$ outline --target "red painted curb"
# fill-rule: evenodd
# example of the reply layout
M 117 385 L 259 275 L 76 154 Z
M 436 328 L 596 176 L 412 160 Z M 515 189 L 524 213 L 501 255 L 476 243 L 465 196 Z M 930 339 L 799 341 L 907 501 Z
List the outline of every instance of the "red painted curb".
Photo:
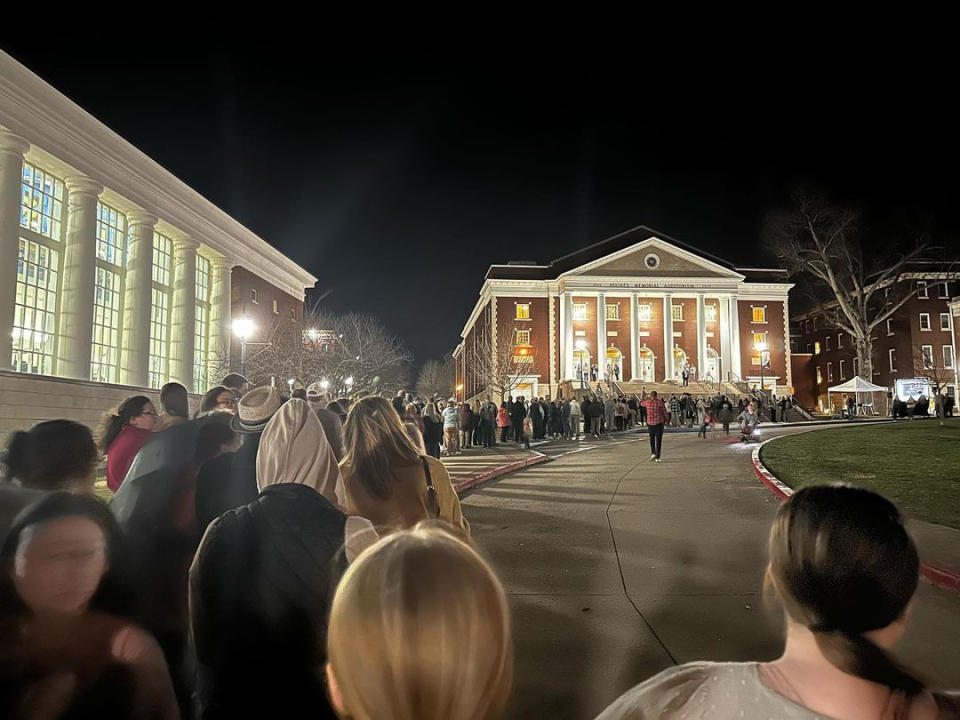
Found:
M 921 578 L 939 588 L 955 593 L 960 594 L 960 573 L 933 565 L 922 563 L 920 571 Z M 765 467 L 760 459 L 760 450 L 769 440 L 754 448 L 752 455 L 752 463 L 755 473 L 760 481 L 775 495 L 783 501 L 793 494 L 793 490 L 778 479 Z
M 485 482 L 513 471 L 541 463 L 550 459 L 547 455 L 537 453 L 531 457 L 498 466 L 461 478 L 453 484 L 458 495 Z

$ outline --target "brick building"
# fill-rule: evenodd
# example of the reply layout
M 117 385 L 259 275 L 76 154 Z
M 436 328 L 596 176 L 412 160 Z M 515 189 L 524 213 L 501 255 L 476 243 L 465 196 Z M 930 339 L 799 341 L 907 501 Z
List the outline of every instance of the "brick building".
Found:
M 508 342 L 517 361 L 514 395 L 551 396 L 566 394 L 594 380 L 611 380 L 631 385 L 679 382 L 684 367 L 696 369 L 695 377 L 703 382 L 741 381 L 786 393 L 790 376 L 788 291 L 792 286 L 783 270 L 742 268 L 645 227 L 640 226 L 542 265 L 527 263 L 490 266 L 480 291 L 480 296 L 461 333 L 462 341 L 455 352 L 461 397 L 469 398 L 488 393 L 488 379 L 480 376 L 477 350 L 496 353 Z
M 865 379 L 894 393 L 897 380 L 924 377 L 937 380 L 953 397 L 957 395 L 955 313 L 960 313 L 960 301 L 951 301 L 951 293 L 957 290 L 957 275 L 945 280 L 943 274 L 916 272 L 908 275 L 902 282 L 916 284 L 917 293 L 892 315 L 874 334 L 873 376 Z M 829 409 L 827 389 L 861 374 L 857 361 L 855 343 L 850 335 L 828 326 L 812 314 L 804 313 L 794 317 L 791 333 L 791 350 L 795 393 L 801 405 L 825 411 Z M 837 405 L 842 398 L 835 397 L 832 402 Z

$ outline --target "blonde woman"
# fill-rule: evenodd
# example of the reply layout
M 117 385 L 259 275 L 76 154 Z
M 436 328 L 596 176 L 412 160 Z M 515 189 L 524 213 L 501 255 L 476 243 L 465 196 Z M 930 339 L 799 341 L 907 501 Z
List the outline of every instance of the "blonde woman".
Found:
M 458 498 L 446 469 L 440 461 L 424 455 L 410 438 L 391 403 L 383 398 L 371 396 L 358 401 L 351 409 L 344 430 L 345 455 L 340 465 L 346 500 L 347 514 L 368 518 L 376 527 L 393 529 L 408 528 L 425 519 L 440 518 L 465 534 L 469 534 L 469 524 L 463 516 Z
M 331 702 L 340 717 L 358 720 L 490 720 L 500 717 L 511 688 L 513 669 L 513 651 L 508 607 L 502 586 L 492 569 L 473 549 L 433 523 L 420 523 L 415 529 L 391 534 L 363 552 L 348 569 L 336 592 L 330 618 L 326 669 Z

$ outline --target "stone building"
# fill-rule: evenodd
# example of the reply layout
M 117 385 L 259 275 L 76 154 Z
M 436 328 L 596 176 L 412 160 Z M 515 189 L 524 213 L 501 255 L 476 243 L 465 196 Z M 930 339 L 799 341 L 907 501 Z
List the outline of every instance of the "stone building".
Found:
M 511 395 L 565 397 L 590 383 L 615 381 L 626 391 L 680 382 L 684 367 L 695 369 L 694 378 L 706 392 L 706 385 L 724 382 L 744 383 L 783 393 L 789 390 L 790 379 L 788 280 L 784 270 L 741 268 L 642 225 L 542 265 L 530 262 L 490 266 L 480 290 L 480 296 L 461 333 L 461 341 L 456 350 L 459 393 L 463 399 L 497 394 L 492 392 L 488 357 L 513 359 Z
M 313 286 L 316 279 L 9 56 L 0 51 L 0 258 L 0 332 L 0 356 L 10 360 L 0 372 L 0 432 L 29 426 L 38 420 L 65 417 L 93 424 L 104 409 L 132 393 L 155 390 L 168 381 L 179 381 L 193 393 L 201 393 L 219 379 L 231 354 L 231 318 L 239 313 L 251 316 L 261 335 L 278 321 L 300 322 L 305 288 Z

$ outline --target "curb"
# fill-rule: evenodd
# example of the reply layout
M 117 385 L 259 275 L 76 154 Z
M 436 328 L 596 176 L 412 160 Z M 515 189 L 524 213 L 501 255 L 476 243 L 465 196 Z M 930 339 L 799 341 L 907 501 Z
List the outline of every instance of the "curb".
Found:
M 452 484 L 458 496 L 466 491 L 490 480 L 511 472 L 547 461 L 551 458 L 547 455 L 531 450 L 535 455 L 520 460 L 493 467 L 486 470 L 463 477 Z
M 755 447 L 752 452 L 752 465 L 755 473 L 762 484 L 781 500 L 785 500 L 793 494 L 793 489 L 786 485 L 773 475 L 760 460 L 760 452 L 764 445 L 778 438 L 772 438 Z M 949 592 L 960 594 L 960 573 L 922 562 L 920 570 L 920 575 L 923 580 L 934 586 Z

